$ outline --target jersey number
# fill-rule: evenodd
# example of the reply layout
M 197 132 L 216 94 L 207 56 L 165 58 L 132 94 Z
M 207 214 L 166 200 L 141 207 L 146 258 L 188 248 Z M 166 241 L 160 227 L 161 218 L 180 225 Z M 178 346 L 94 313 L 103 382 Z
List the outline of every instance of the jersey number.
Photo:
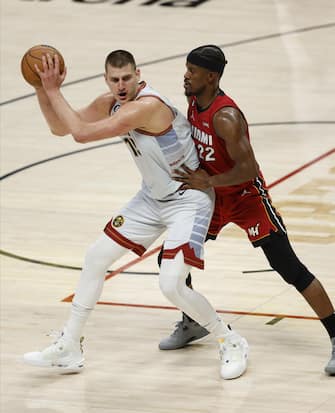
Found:
M 216 160 L 214 154 L 214 148 L 210 147 L 205 147 L 205 148 L 200 144 L 197 145 L 197 146 L 199 158 L 202 160 L 209 161 L 214 161 Z
M 133 138 L 129 137 L 124 139 L 125 142 L 129 147 L 135 157 L 141 156 L 141 152 L 140 151 L 137 147 L 135 142 Z

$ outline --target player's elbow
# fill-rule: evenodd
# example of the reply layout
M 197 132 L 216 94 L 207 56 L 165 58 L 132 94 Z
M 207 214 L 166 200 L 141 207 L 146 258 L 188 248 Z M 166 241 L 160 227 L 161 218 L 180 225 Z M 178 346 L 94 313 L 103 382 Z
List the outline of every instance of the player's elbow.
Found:
M 84 130 L 79 129 L 78 131 L 72 131 L 72 135 L 74 140 L 78 143 L 82 143 L 83 144 L 91 141 L 91 136 L 87 134 Z
M 85 123 L 81 121 L 72 125 L 71 131 L 71 135 L 72 135 L 74 140 L 79 143 L 85 143 L 90 142 L 95 139 L 95 133 L 92 129 L 88 123 Z
M 51 133 L 55 136 L 61 137 L 65 136 L 69 134 L 69 130 L 66 127 L 59 123 L 49 122 L 48 123 L 49 129 Z
M 81 134 L 79 134 L 73 133 L 72 135 L 74 140 L 78 143 L 87 143 L 88 141 L 86 137 Z
M 53 135 L 59 137 L 63 137 L 69 134 L 69 132 L 62 130 L 51 128 L 50 130 Z

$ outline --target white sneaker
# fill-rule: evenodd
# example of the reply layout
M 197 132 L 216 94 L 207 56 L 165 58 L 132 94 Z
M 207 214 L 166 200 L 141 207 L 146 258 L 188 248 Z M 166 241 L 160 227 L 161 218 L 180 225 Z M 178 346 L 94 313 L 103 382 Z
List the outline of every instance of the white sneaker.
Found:
M 83 337 L 77 342 L 73 341 L 71 338 L 61 335 L 54 343 L 43 350 L 38 352 L 34 352 L 24 353 L 23 360 L 28 364 L 40 367 L 46 367 L 56 369 L 65 373 L 77 373 L 83 370 L 84 364 L 84 360 L 82 346 Z
M 220 353 L 221 365 L 220 374 L 222 378 L 227 380 L 237 378 L 241 376 L 245 372 L 247 368 L 248 351 L 249 347 L 246 339 L 242 337 L 235 333 L 232 333 L 223 338 L 219 338 Z
M 325 371 L 328 375 L 333 376 L 335 376 L 335 338 L 334 336 L 331 340 L 332 346 L 332 352 L 331 357 L 326 367 L 325 366 Z

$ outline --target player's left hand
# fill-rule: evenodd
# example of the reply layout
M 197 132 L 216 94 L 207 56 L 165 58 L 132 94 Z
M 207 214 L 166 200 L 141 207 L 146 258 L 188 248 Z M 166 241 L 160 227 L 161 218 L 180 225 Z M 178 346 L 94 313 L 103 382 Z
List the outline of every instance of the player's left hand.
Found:
M 211 186 L 209 180 L 210 176 L 207 172 L 202 169 L 200 169 L 193 171 L 185 165 L 181 165 L 181 169 L 177 169 L 173 171 L 173 179 L 183 183 L 183 189 L 194 189 L 203 190 L 208 188 Z
M 59 89 L 64 80 L 66 76 L 66 66 L 64 69 L 63 73 L 60 73 L 60 67 L 59 58 L 56 54 L 53 59 L 50 55 L 51 54 L 47 54 L 42 56 L 42 62 L 43 70 L 40 70 L 36 64 L 35 69 L 40 77 L 43 86 L 45 90 Z

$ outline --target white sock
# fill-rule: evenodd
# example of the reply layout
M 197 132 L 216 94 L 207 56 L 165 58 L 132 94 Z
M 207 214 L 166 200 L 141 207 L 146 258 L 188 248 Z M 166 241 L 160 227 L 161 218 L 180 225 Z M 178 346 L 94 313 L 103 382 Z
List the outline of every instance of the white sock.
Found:
M 214 337 L 219 340 L 220 339 L 228 336 L 234 334 L 234 333 L 227 324 L 223 322 L 221 318 L 218 315 L 215 320 L 214 320 L 208 324 L 203 326 L 204 327 L 213 334 Z
M 75 341 L 80 341 L 81 335 L 82 335 L 82 331 L 86 322 L 92 311 L 92 308 L 87 308 L 76 303 L 72 301 L 72 304 L 70 316 L 63 331 L 64 337 L 69 337 Z

